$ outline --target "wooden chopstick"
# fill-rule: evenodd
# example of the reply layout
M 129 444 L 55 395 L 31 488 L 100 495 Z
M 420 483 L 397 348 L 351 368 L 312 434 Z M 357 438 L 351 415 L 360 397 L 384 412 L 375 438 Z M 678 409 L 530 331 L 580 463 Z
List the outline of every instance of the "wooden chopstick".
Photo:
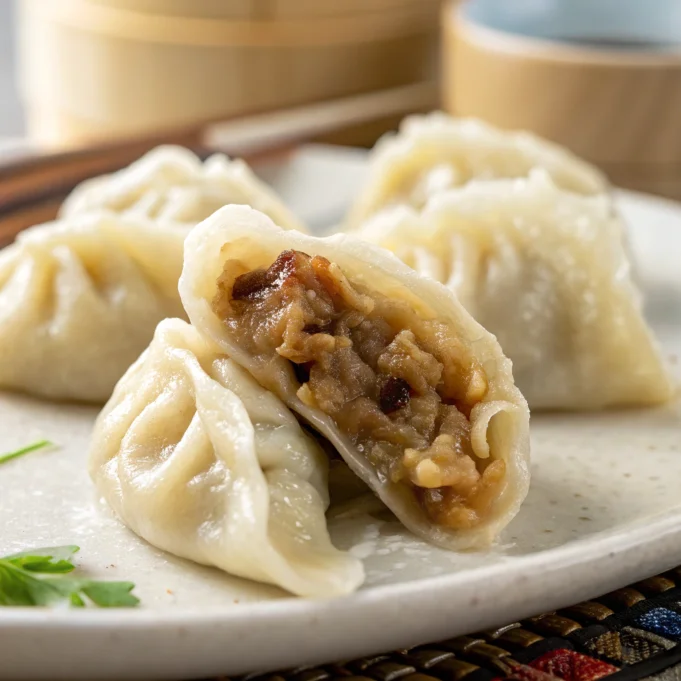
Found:
M 229 150 L 232 155 L 248 154 L 287 144 L 295 144 L 316 139 L 324 135 L 377 120 L 435 108 L 439 100 L 439 85 L 435 82 L 424 82 L 372 93 L 358 95 L 341 99 L 316 103 L 292 109 L 268 112 L 211 124 L 204 128 L 201 138 L 202 143 L 209 148 Z
M 252 164 L 263 158 L 291 151 L 301 143 L 317 140 L 325 135 L 341 133 L 359 125 L 402 116 L 412 112 L 428 110 L 437 106 L 439 91 L 436 82 L 427 82 L 273 112 L 260 112 L 227 121 L 223 120 L 157 132 L 151 135 L 100 143 L 63 152 L 41 154 L 0 164 L 0 220 L 2 224 L 0 242 L 6 242 L 9 232 L 13 235 L 30 224 L 53 217 L 60 202 L 77 184 L 91 177 L 112 172 L 126 166 L 159 144 L 177 144 L 188 147 L 202 155 L 219 150 L 233 156 L 241 156 Z

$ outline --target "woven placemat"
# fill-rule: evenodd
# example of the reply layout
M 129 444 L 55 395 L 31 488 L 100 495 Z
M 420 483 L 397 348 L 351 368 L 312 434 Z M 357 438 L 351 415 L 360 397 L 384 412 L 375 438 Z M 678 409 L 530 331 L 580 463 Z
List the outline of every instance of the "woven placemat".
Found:
M 492 681 L 507 679 L 522 681 L 592 681 L 608 676 L 610 681 L 636 681 L 640 679 L 653 679 L 657 681 L 681 681 L 681 567 L 661 575 L 647 579 L 594 600 L 487 631 L 435 643 L 345 662 L 241 677 L 239 681 L 401 681 Z M 226 676 L 215 681 L 228 681 Z

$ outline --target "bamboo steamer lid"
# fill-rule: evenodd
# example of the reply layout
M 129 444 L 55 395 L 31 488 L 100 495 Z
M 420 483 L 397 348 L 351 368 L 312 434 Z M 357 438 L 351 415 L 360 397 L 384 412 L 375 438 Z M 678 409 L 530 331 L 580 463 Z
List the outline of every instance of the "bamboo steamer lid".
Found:
M 264 19 L 311 18 L 317 16 L 337 16 L 358 14 L 372 12 L 398 12 L 406 8 L 422 5 L 434 5 L 438 3 L 431 0 L 241 0 L 88 0 L 91 4 L 107 6 L 113 8 L 160 15 L 175 16 L 233 19 Z
M 162 7 L 158 0 L 135 2 L 128 0 L 21 0 L 20 85 L 28 113 L 29 134 L 44 144 L 68 143 L 98 136 L 144 132 L 163 126 L 182 125 L 255 111 L 293 105 L 430 80 L 437 69 L 438 0 L 369 0 L 370 10 L 356 0 L 350 2 L 363 10 L 332 15 L 335 1 L 280 0 L 276 3 L 212 2 L 201 0 L 189 3 L 172 0 L 163 5 L 179 12 L 175 15 L 153 13 Z M 269 8 L 268 17 L 216 17 L 205 14 L 228 5 L 232 12 L 260 4 Z M 276 17 L 273 12 L 296 9 L 301 16 Z M 390 13 L 380 9 L 381 5 L 399 8 Z M 179 15 L 192 9 L 193 15 Z M 300 14 L 308 7 L 310 15 Z
M 529 13 L 503 11 L 495 0 L 473 1 L 464 4 L 450 3 L 443 9 L 444 53 L 444 95 L 446 108 L 457 115 L 479 117 L 505 129 L 525 129 L 561 144 L 602 168 L 617 185 L 681 199 L 681 10 L 681 4 L 673 5 L 677 0 L 655 2 L 657 8 L 668 5 L 670 15 L 658 14 L 651 20 L 652 8 L 638 0 L 618 0 L 618 15 L 611 17 L 606 11 L 611 3 L 594 0 L 570 0 L 570 17 L 566 19 L 557 3 L 543 2 L 545 30 L 564 30 L 564 35 L 532 35 L 542 22 Z M 498 12 L 487 23 L 486 10 Z M 551 7 L 558 15 L 550 17 Z M 510 28 L 499 26 L 506 21 Z
M 258 8 L 263 4 L 249 0 L 113 0 L 90 0 L 90 4 L 113 9 L 132 10 L 146 14 L 174 16 L 187 16 L 223 19 L 249 19 L 258 17 Z
M 57 3 L 50 0 L 23 0 L 21 7 L 25 16 L 39 18 L 55 27 L 77 29 L 95 36 L 195 47 L 231 47 L 235 46 L 304 47 L 311 45 L 347 44 L 369 41 L 373 42 L 437 29 L 439 0 L 416 0 L 402 5 L 400 10 L 387 12 L 379 8 L 370 11 L 320 14 L 319 12 L 294 18 L 287 16 L 281 17 L 271 12 L 267 16 L 249 17 L 244 20 L 209 18 L 198 15 L 159 15 L 131 9 L 115 7 L 111 3 L 89 0 L 61 0 Z

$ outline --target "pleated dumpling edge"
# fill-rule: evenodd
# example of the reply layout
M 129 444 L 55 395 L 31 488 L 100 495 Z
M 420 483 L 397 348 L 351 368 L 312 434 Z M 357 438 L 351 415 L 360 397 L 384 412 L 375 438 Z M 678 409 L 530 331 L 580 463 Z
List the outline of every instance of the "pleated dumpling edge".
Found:
M 421 211 L 402 205 L 380 211 L 355 232 L 356 236 L 390 250 L 409 266 L 449 287 L 476 319 L 495 335 L 514 364 L 514 375 L 531 408 L 584 410 L 615 406 L 655 404 L 672 399 L 674 387 L 655 338 L 644 318 L 641 294 L 634 278 L 629 257 L 626 229 L 607 196 L 581 196 L 560 188 L 544 170 L 536 169 L 526 178 L 479 181 L 434 195 Z
M 117 381 L 148 345 L 157 323 L 167 317 L 184 316 L 177 289 L 177 282 L 181 272 L 184 239 L 190 228 L 179 225 L 164 226 L 142 218 L 94 212 L 32 227 L 20 233 L 15 242 L 0 252 L 0 339 L 4 347 L 0 360 L 0 386 L 52 399 L 103 403 L 108 399 Z
M 301 596 L 318 597 L 342 595 L 356 590 L 364 579 L 362 562 L 332 546 L 326 524 L 328 459 L 318 444 L 305 432 L 284 404 L 185 322 L 171 318 L 160 323 L 150 346 L 120 381 L 95 425 L 89 457 L 89 470 L 99 492 L 128 527 L 156 547 L 199 563 L 217 567 L 232 575 L 272 584 Z
M 193 225 L 208 217 L 217 209 L 228 204 L 249 204 L 269 215 L 284 228 L 306 231 L 304 225 L 286 206 L 273 189 L 259 179 L 244 160 L 230 158 L 217 152 L 203 161 L 193 152 L 186 148 L 172 145 L 163 145 L 153 149 L 127 167 L 111 174 L 88 179 L 76 187 L 66 199 L 60 210 L 60 218 L 100 210 L 141 216 L 163 223 L 179 223 Z
M 437 111 L 424 115 L 413 115 L 403 119 L 398 132 L 385 134 L 370 153 L 367 179 L 346 220 L 346 228 L 354 229 L 371 216 L 385 207 L 401 203 L 420 209 L 432 195 L 477 179 L 485 179 L 526 177 L 533 168 L 542 168 L 564 189 L 581 194 L 590 195 L 609 192 L 608 181 L 600 170 L 556 144 L 528 132 L 502 130 L 480 120 L 454 117 Z

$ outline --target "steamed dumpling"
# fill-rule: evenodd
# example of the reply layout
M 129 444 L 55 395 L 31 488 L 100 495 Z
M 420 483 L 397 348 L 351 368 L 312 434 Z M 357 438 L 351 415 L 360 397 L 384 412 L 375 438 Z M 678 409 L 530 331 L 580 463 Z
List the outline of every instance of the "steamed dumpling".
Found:
M 183 241 L 190 228 L 177 225 L 170 227 L 131 217 L 91 214 L 37 226 L 20 233 L 15 243 L 0 252 L 0 386 L 54 399 L 104 402 L 110 395 L 117 381 L 148 344 L 159 321 L 170 316 L 184 316 L 176 286 L 182 266 Z
M 243 160 L 231 160 L 222 154 L 214 154 L 203 163 L 195 154 L 186 148 L 175 146 L 161 146 L 149 152 L 128 167 L 110 175 L 98 177 L 85 181 L 74 190 L 62 205 L 60 216 L 65 217 L 99 209 L 106 209 L 113 212 L 144 216 L 157 221 L 196 224 L 209 216 L 219 208 L 230 203 L 251 205 L 269 215 L 285 228 L 303 230 L 302 224 L 285 206 L 272 190 L 255 176 Z
M 245 206 L 226 206 L 195 228 L 187 238 L 180 292 L 186 311 L 197 330 L 250 372 L 334 445 L 356 475 L 366 482 L 407 528 L 426 540 L 452 550 L 487 546 L 515 515 L 529 488 L 529 415 L 526 402 L 514 384 L 510 364 L 493 336 L 475 322 L 446 287 L 411 270 L 387 251 L 343 234 L 321 239 L 277 228 L 267 216 Z
M 352 592 L 364 581 L 362 563 L 332 546 L 326 526 L 328 460 L 314 438 L 306 434 L 286 406 L 187 324 L 175 319 L 162 321 L 149 348 L 126 373 L 95 424 L 88 467 L 97 488 L 125 524 L 156 547 L 237 576 L 273 584 L 301 596 L 333 596 Z
M 403 205 L 378 213 L 357 235 L 390 250 L 413 269 L 448 286 L 480 324 L 495 334 L 513 364 L 513 374 L 531 408 L 593 409 L 611 406 L 655 404 L 672 398 L 672 387 L 656 344 L 642 314 L 641 297 L 632 280 L 624 240 L 624 228 L 605 196 L 588 197 L 561 190 L 545 171 L 536 170 L 527 179 L 483 181 L 434 196 L 421 213 Z
M 369 217 L 386 206 L 403 203 L 416 208 L 422 208 L 430 197 L 441 191 L 464 184 L 475 179 L 512 178 L 527 176 L 532 168 L 544 168 L 559 187 L 577 193 L 590 195 L 607 191 L 607 182 L 601 172 L 560 146 L 526 132 L 504 132 L 476 119 L 457 119 L 440 112 L 418 115 L 405 118 L 398 133 L 385 135 L 377 144 L 371 154 L 367 182 L 350 213 L 347 226 L 356 227 Z

